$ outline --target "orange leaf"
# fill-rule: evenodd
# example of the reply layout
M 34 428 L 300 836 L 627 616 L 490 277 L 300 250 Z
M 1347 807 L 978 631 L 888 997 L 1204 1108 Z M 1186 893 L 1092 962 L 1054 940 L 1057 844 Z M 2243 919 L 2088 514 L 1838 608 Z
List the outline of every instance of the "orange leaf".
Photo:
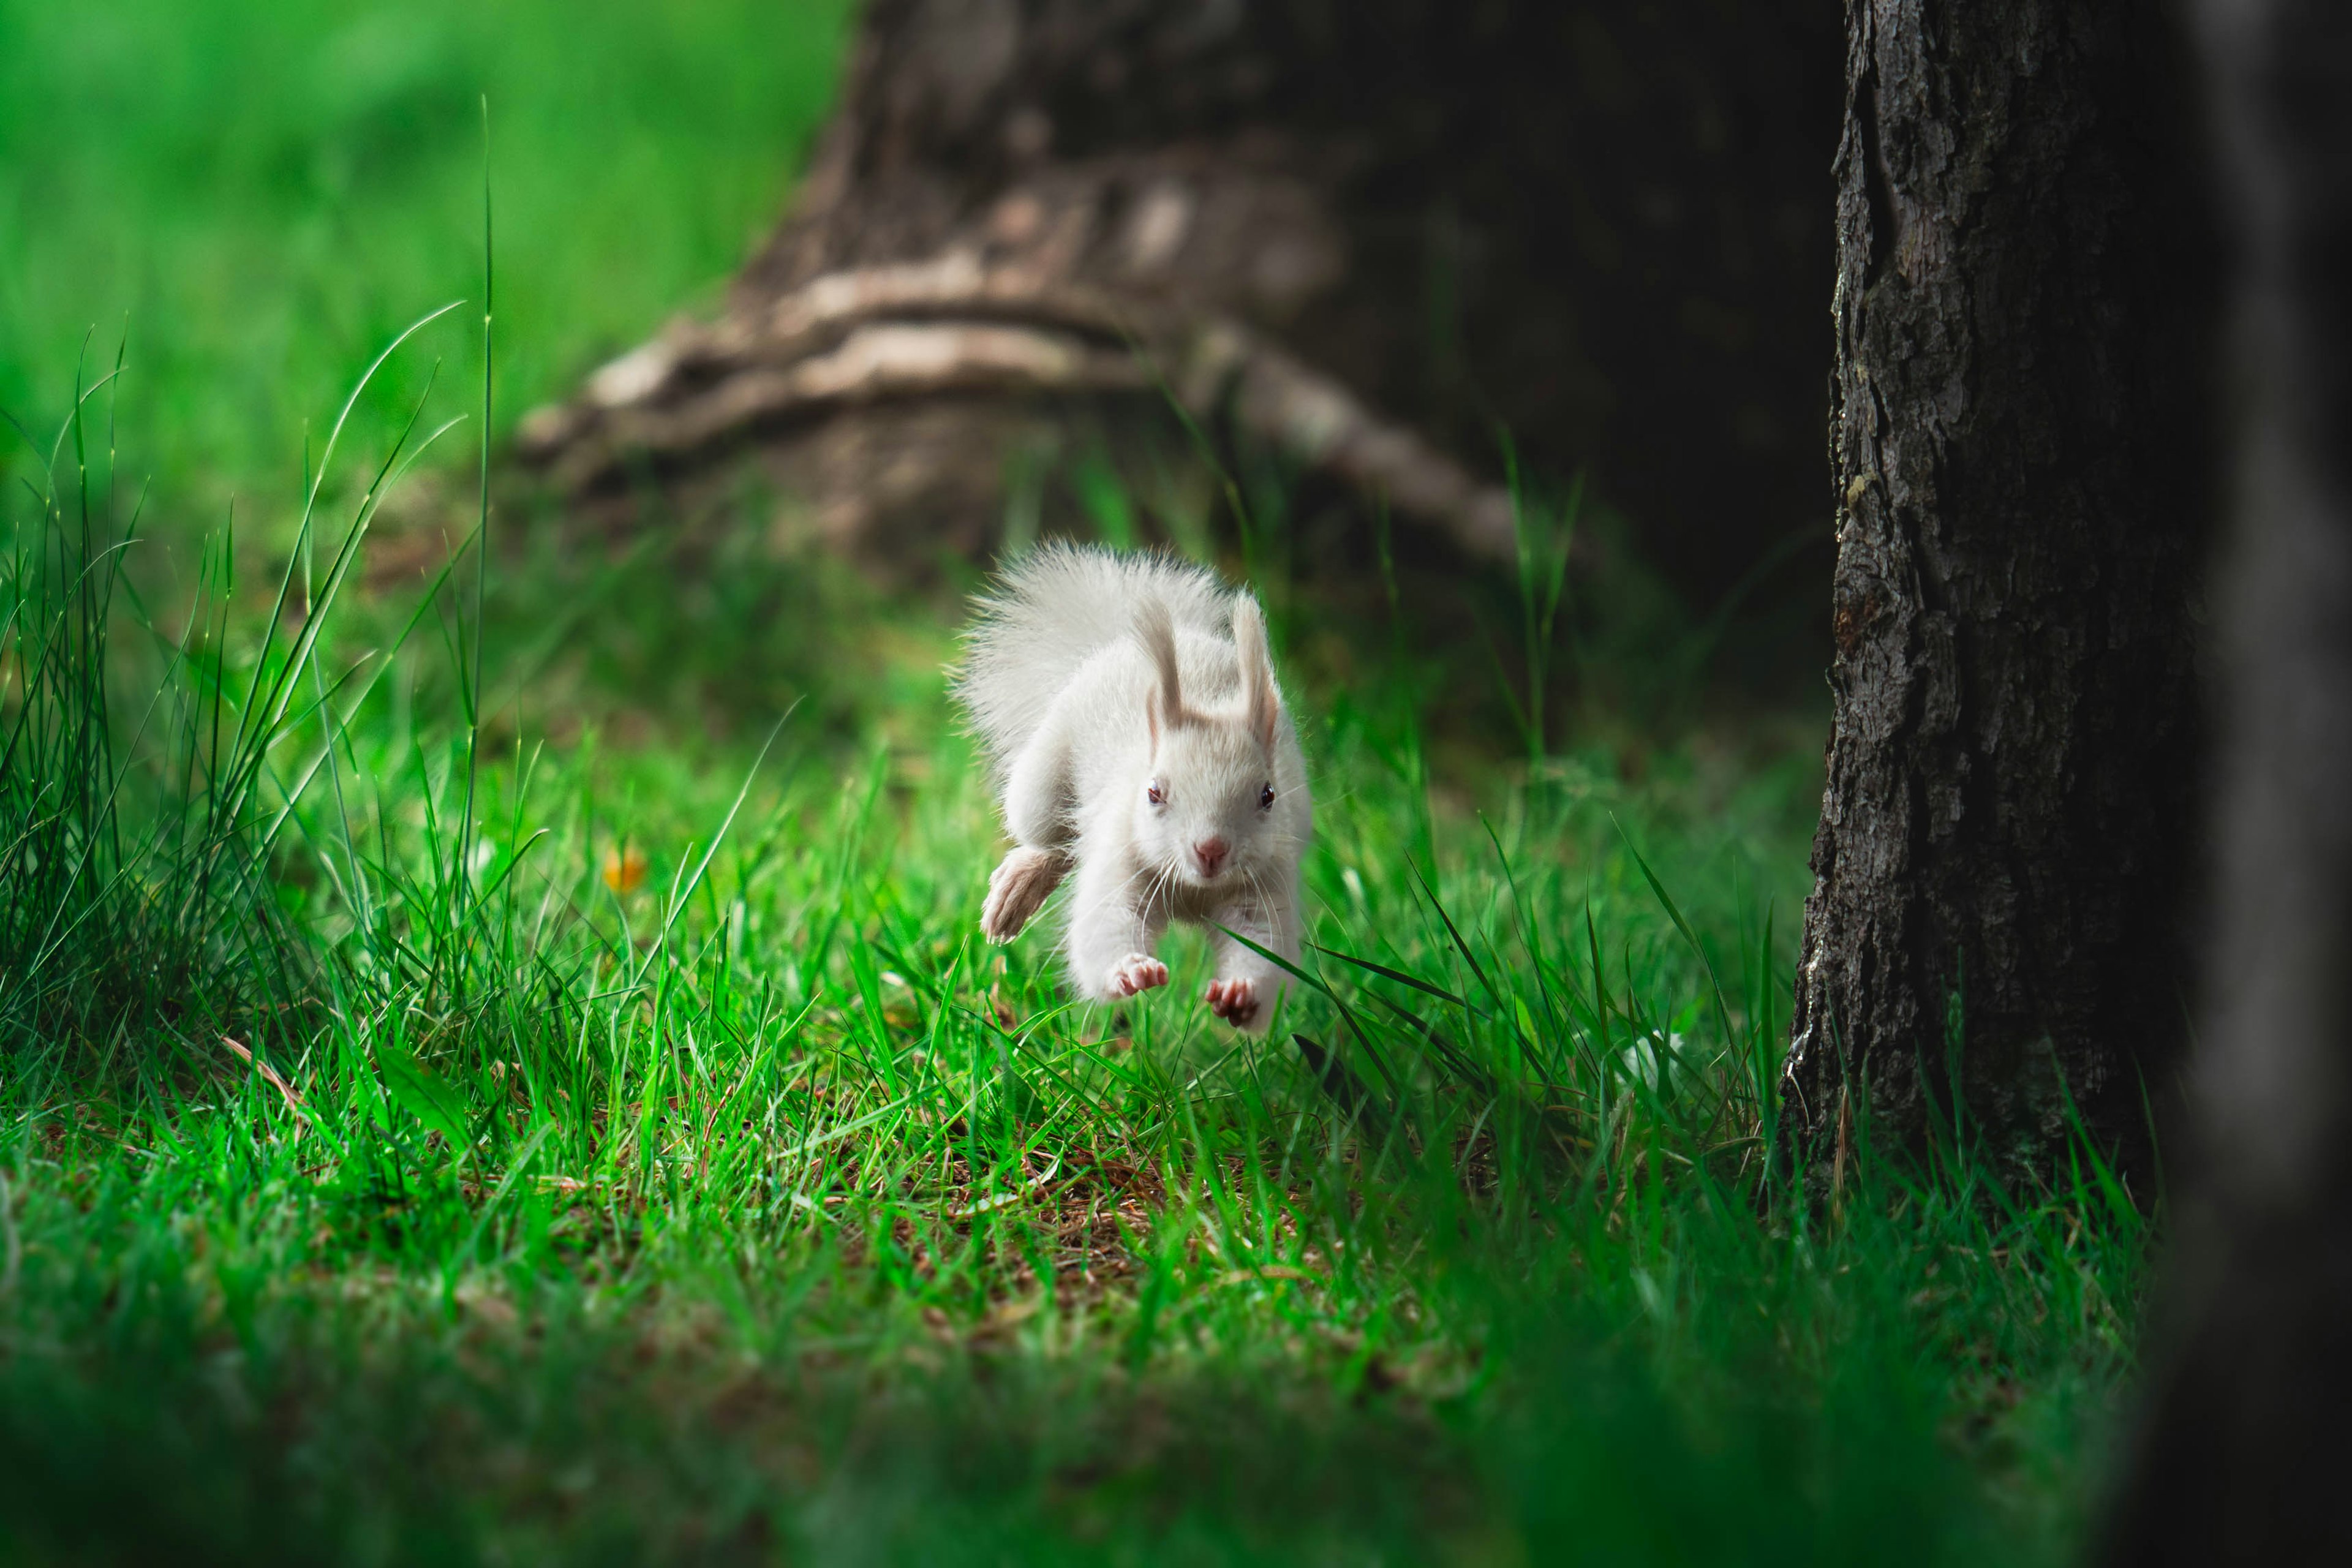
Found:
M 643 852 L 633 846 L 625 846 L 617 850 L 608 849 L 604 857 L 602 872 L 603 879 L 615 893 L 625 895 L 634 891 L 644 882 L 647 870 L 647 860 Z

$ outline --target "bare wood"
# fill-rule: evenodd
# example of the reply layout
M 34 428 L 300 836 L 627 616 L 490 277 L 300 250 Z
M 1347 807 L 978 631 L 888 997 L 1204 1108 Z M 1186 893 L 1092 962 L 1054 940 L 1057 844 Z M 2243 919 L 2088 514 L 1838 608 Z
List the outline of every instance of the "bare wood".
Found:
M 823 275 L 772 304 L 707 325 L 684 323 L 600 370 L 572 405 L 534 412 L 520 432 L 523 453 L 545 462 L 560 483 L 583 489 L 620 478 L 641 462 L 686 459 L 785 423 L 857 403 L 959 393 L 1159 393 L 1206 421 L 1228 405 L 1251 437 L 1446 532 L 1466 554 L 1504 564 L 1517 558 L 1511 498 L 1501 487 L 1479 480 L 1408 426 L 1382 418 L 1348 388 L 1226 318 L 1181 316 L 1147 337 L 1150 310 L 1055 280 L 1032 267 L 983 268 L 970 251 L 924 262 Z

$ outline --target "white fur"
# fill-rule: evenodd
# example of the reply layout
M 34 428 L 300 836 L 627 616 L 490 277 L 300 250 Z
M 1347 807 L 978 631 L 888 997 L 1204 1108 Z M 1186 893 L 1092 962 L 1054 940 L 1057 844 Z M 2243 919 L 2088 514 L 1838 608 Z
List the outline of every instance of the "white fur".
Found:
M 1051 543 L 1006 569 L 970 632 L 955 692 L 985 751 L 1013 847 L 993 874 L 981 924 L 990 941 L 1011 941 L 1065 876 L 1076 871 L 1064 945 L 1075 990 L 1108 1002 L 1168 982 L 1152 949 L 1171 919 L 1211 927 L 1218 973 L 1207 994 L 1213 1010 L 1252 1033 L 1266 1027 L 1286 984 L 1284 972 L 1214 928 L 1236 931 L 1295 963 L 1299 951 L 1298 864 L 1313 822 L 1302 754 L 1266 655 L 1262 614 L 1249 595 L 1228 592 L 1209 571 L 1163 557 Z M 1223 860 L 1207 871 L 1196 847 L 1221 839 Z

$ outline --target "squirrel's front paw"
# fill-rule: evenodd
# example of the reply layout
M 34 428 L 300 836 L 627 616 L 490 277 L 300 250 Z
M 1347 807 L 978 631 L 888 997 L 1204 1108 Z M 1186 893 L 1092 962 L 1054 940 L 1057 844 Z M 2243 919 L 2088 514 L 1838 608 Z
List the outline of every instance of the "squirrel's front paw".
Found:
M 1134 953 L 1127 956 L 1112 967 L 1108 979 L 1108 988 L 1116 997 L 1129 997 L 1147 990 L 1164 986 L 1169 983 L 1170 972 L 1164 963 L 1147 954 Z
M 1245 1027 L 1257 1017 L 1259 1005 L 1254 983 L 1246 978 L 1212 981 L 1206 989 L 1205 999 L 1213 1014 L 1238 1027 Z

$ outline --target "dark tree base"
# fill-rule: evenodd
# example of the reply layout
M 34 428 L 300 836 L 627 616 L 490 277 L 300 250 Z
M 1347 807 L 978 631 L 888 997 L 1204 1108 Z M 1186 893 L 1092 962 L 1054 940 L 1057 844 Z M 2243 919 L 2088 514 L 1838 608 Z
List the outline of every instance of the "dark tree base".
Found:
M 1841 497 L 1832 605 L 1834 728 L 1797 987 L 1783 1131 L 1824 1184 L 1842 1140 L 1865 1125 L 1883 1149 L 1923 1151 L 1937 1127 L 1955 1128 L 2021 1181 L 2049 1173 L 2078 1110 L 2089 1136 L 2147 1186 L 2147 1107 L 2164 1101 L 2186 1028 L 2186 897 L 2197 861 L 2196 591 L 2210 493 L 2206 339 L 2210 313 L 2195 120 L 2165 16 L 2137 0 L 1850 1 L 1846 128 L 1838 157 L 1837 363 L 1831 435 Z
M 992 540 L 1024 474 L 1108 455 L 1139 490 L 1193 462 L 1193 426 L 1229 451 L 1262 450 L 1353 499 L 1360 521 L 1382 507 L 1472 558 L 1508 564 L 1515 550 L 1497 430 L 1510 430 L 1530 471 L 1562 478 L 1580 468 L 1640 525 L 1643 550 L 1703 601 L 1727 588 L 1776 542 L 1827 513 L 1814 437 L 1827 346 L 1818 325 L 1829 257 L 1824 171 L 1835 130 L 1834 12 L 1736 0 L 1468 6 L 1422 0 L 1231 5 L 1220 0 L 878 0 L 869 8 L 839 109 L 789 219 L 743 273 L 721 321 L 676 326 L 528 425 L 523 446 L 578 495 L 613 497 L 752 459 L 795 490 L 829 536 L 889 555 L 908 539 Z

